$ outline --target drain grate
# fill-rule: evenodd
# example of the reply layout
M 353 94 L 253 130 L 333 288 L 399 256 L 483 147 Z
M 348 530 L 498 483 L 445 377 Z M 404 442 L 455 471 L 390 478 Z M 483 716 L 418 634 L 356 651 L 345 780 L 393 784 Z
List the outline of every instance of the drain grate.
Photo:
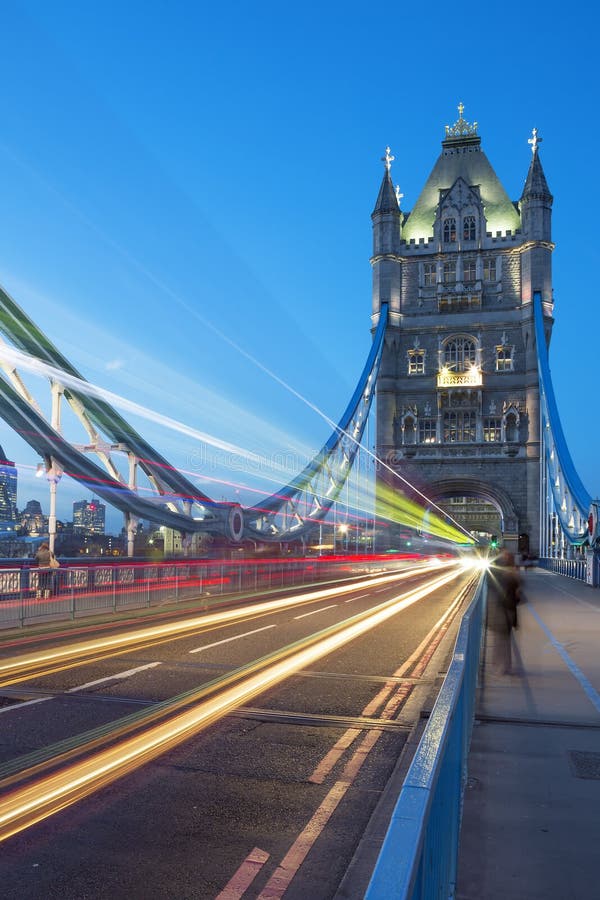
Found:
M 600 753 L 595 752 L 570 750 L 568 753 L 571 766 L 575 776 L 579 778 L 600 780 Z

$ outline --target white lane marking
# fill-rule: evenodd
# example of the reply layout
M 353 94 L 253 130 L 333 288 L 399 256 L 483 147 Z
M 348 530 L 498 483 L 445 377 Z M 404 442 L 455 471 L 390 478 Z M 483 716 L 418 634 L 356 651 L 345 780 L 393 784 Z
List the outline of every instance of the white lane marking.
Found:
M 371 595 L 369 594 L 363 594 L 365 595 L 360 595 L 356 597 L 354 597 L 344 601 L 346 603 L 353 602 L 354 600 L 367 598 Z
M 328 606 L 314 610 L 310 612 L 294 617 L 294 620 L 298 620 L 315 614 L 335 607 L 339 604 L 333 604 Z
M 70 689 L 66 692 L 76 692 L 110 681 L 120 678 L 124 678 L 129 677 L 137 673 L 157 666 L 161 664 L 160 662 L 154 662 L 123 672 L 104 677 Z
M 21 703 L 17 703 L 6 707 L 0 708 L 0 714 L 5 713 L 12 711 L 43 702 L 47 700 L 52 699 L 51 697 L 43 697 L 41 698 L 32 700 Z
M 77 692 L 96 685 L 117 679 L 129 677 L 141 671 L 158 666 L 161 662 L 154 662 L 137 668 L 118 673 L 69 689 L 66 693 Z M 3 713 L 22 709 L 22 708 L 50 700 L 58 695 L 53 694 L 52 695 L 16 704 L 6 707 L 0 709 L 0 714 Z
M 189 651 L 191 653 L 197 653 L 207 649 L 221 645 L 229 642 L 234 641 L 253 634 L 276 627 L 276 625 L 269 625 L 238 635 L 194 649 Z

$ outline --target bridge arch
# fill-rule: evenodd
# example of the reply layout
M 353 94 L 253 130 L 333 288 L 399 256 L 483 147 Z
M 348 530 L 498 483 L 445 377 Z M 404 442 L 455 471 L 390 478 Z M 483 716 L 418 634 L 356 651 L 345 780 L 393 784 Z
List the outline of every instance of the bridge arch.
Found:
M 427 487 L 427 493 L 430 499 L 437 503 L 451 497 L 475 497 L 491 503 L 498 511 L 500 515 L 503 534 L 515 536 L 519 533 L 519 519 L 513 503 L 507 492 L 497 484 L 492 484 L 482 479 L 467 477 L 454 477 L 430 482 Z

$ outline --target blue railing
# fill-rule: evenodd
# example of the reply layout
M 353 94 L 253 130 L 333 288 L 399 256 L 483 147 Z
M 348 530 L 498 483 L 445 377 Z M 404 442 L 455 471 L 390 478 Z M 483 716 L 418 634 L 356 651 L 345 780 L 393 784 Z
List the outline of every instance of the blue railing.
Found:
M 583 581 L 588 581 L 587 561 L 585 558 L 569 559 L 565 559 L 546 557 L 542 557 L 536 564 L 547 570 L 563 576 L 569 577 Z
M 481 576 L 475 596 L 463 618 L 459 631 L 450 667 L 408 772 L 394 811 L 381 851 L 365 896 L 365 900 L 429 900 L 453 897 L 456 883 L 459 837 L 467 760 L 475 708 L 475 694 L 482 641 L 485 589 L 485 575 Z

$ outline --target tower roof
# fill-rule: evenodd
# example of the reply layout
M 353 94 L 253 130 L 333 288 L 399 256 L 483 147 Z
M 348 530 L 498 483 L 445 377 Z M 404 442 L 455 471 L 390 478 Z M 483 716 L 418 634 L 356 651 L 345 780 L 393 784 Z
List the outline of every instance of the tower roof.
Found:
M 383 177 L 376 203 L 373 213 L 399 212 L 399 208 L 395 191 L 389 172 L 386 172 Z
M 464 106 L 459 104 L 459 118 L 453 126 L 446 126 L 446 137 L 442 144 L 442 151 L 414 207 L 405 221 L 402 234 L 405 240 L 424 238 L 426 240 L 433 235 L 433 226 L 441 190 L 448 191 L 460 176 L 468 185 L 479 187 L 487 223 L 487 230 L 494 234 L 498 231 L 505 232 L 509 230 L 515 231 L 521 227 L 520 216 L 507 194 L 481 147 L 481 140 L 477 132 L 477 123 L 470 124 L 462 118 Z
M 523 190 L 521 200 L 536 198 L 546 200 L 551 203 L 553 198 L 549 190 L 541 162 L 539 156 L 539 143 L 543 140 L 538 135 L 536 127 L 532 133 L 532 138 L 528 140 L 532 147 L 532 158 Z
M 399 206 L 397 196 L 391 178 L 391 164 L 394 159 L 390 152 L 389 145 L 386 149 L 386 154 L 382 159 L 385 165 L 385 170 L 375 206 L 373 211 L 373 215 L 380 213 L 399 212 Z

